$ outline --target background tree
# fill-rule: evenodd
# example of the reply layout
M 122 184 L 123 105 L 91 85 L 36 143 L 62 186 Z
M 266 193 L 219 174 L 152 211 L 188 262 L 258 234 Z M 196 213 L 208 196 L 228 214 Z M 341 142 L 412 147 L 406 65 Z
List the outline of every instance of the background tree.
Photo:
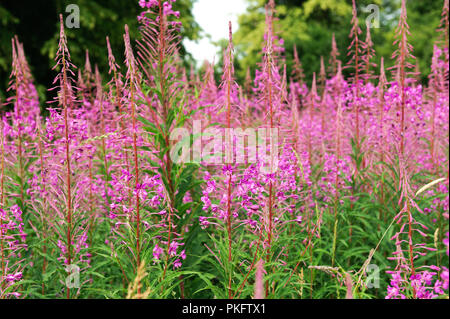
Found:
M 280 37 L 284 39 L 285 55 L 289 75 L 293 64 L 293 45 L 297 47 L 299 56 L 305 70 L 306 79 L 311 79 L 313 71 L 318 73 L 320 68 L 320 57 L 323 56 L 327 65 L 331 49 L 332 34 L 334 33 L 343 65 L 347 62 L 347 48 L 350 43 L 348 36 L 351 26 L 351 1 L 347 0 L 277 0 L 276 5 L 276 16 L 275 29 Z M 264 28 L 264 6 L 267 0 L 246 0 L 250 3 L 247 12 L 239 16 L 239 28 L 234 36 L 237 55 L 236 60 L 236 69 L 238 78 L 243 81 L 248 67 L 254 73 L 257 64 L 261 59 L 260 53 L 262 45 Z M 430 72 L 429 67 L 433 48 L 431 44 L 436 38 L 435 30 L 439 23 L 440 13 L 442 9 L 443 1 L 424 0 L 420 1 L 407 1 L 408 19 L 411 29 L 410 43 L 414 46 L 423 81 Z M 371 33 L 377 58 L 374 62 L 378 64 L 383 56 L 387 68 L 393 64 L 391 57 L 393 50 L 392 44 L 394 36 L 394 29 L 398 19 L 400 4 L 400 0 L 357 0 L 357 8 L 360 26 L 363 31 L 362 39 L 365 39 L 365 21 L 370 13 L 363 10 L 370 4 L 376 4 L 380 9 L 380 28 L 372 28 Z
M 130 31 L 130 37 L 135 38 L 138 34 L 138 24 L 137 17 L 142 10 L 139 6 L 137 1 L 81 0 L 57 0 L 35 1 L 27 3 L 25 9 L 23 2 L 10 0 L 0 3 L 0 92 L 5 92 L 11 67 L 11 39 L 14 35 L 18 35 L 20 41 L 24 43 L 24 48 L 34 76 L 41 99 L 48 95 L 47 88 L 51 87 L 51 82 L 56 74 L 51 70 L 58 43 L 58 17 L 61 12 L 66 17 L 71 13 L 66 11 L 66 7 L 70 4 L 78 5 L 80 12 L 80 28 L 66 28 L 69 46 L 73 63 L 78 67 L 83 68 L 85 63 L 85 50 L 89 49 L 90 62 L 93 68 L 96 63 L 104 79 L 108 71 L 108 58 L 106 42 L 106 35 L 110 38 L 111 45 L 118 62 L 122 65 L 124 48 L 123 41 L 124 25 L 128 24 Z M 179 0 L 174 4 L 174 9 L 180 12 L 180 19 L 183 24 L 181 32 L 182 36 L 194 40 L 198 38 L 200 28 L 193 18 L 192 11 L 193 0 Z M 181 45 L 180 53 L 187 64 L 192 58 Z M 0 98 L 4 100 L 5 96 L 0 93 Z

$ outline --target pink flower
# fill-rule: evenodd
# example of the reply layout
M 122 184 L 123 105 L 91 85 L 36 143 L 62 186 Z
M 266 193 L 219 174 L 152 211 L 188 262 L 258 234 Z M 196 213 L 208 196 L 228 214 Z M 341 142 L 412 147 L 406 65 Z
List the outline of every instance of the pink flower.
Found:
M 163 253 L 163 249 L 156 244 L 153 250 L 153 258 L 156 260 L 160 260 L 160 258 Z

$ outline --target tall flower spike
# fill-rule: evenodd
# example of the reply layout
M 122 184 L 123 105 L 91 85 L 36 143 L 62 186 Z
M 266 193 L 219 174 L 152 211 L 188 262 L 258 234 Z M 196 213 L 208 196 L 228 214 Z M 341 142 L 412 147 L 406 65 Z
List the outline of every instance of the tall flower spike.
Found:
M 180 39 L 179 33 L 181 24 L 179 20 L 179 12 L 173 11 L 171 2 L 164 2 L 160 0 L 158 2 L 154 1 L 154 9 L 150 8 L 141 19 L 142 24 L 140 30 L 141 39 L 137 42 L 138 46 L 138 62 L 144 75 L 143 80 L 146 85 L 155 87 L 159 94 L 154 94 L 154 90 L 145 96 L 147 106 L 152 117 L 152 121 L 158 131 L 157 136 L 154 140 L 156 150 L 160 152 L 157 160 L 161 162 L 162 178 L 164 182 L 167 198 L 167 229 L 164 238 L 160 238 L 160 243 L 166 245 L 164 268 L 162 276 L 163 281 L 170 263 L 171 249 L 178 244 L 179 234 L 176 230 L 177 225 L 175 221 L 176 215 L 175 201 L 176 189 L 173 172 L 175 165 L 170 156 L 170 133 L 173 126 L 177 125 L 178 117 L 178 107 L 185 107 L 180 104 L 182 87 L 174 76 L 177 72 L 177 49 Z
M 416 61 L 414 69 L 414 81 L 415 79 L 414 87 L 418 82 L 420 85 L 421 79 L 421 73 L 419 59 L 416 58 Z
M 336 63 L 338 64 L 336 78 L 337 82 L 336 80 L 337 86 L 336 84 L 337 98 L 337 111 L 336 132 L 336 156 L 337 160 L 340 160 L 341 154 L 341 128 L 342 106 L 342 97 L 341 99 L 342 88 L 341 86 L 343 81 L 342 70 L 342 65 L 340 60 Z M 336 186 L 338 182 L 339 181 L 336 181 Z M 337 175 L 336 176 L 338 179 Z
M 226 140 L 225 151 L 226 149 L 225 158 L 225 163 L 228 165 L 233 162 L 232 142 L 231 123 L 231 98 L 234 81 L 233 53 L 232 32 L 232 25 L 230 20 L 229 25 L 229 41 L 226 52 L 224 64 L 224 74 L 222 79 L 223 83 L 226 88 L 226 115 L 227 121 L 225 129 L 226 133 L 225 142 Z M 227 221 L 228 247 L 228 261 L 231 266 L 232 258 L 232 207 L 231 209 L 232 201 L 232 170 L 228 173 L 227 190 Z M 232 277 L 230 272 L 228 289 L 229 293 L 230 300 L 232 296 L 232 291 L 231 287 L 232 281 Z
M 225 85 L 227 93 L 226 110 L 226 127 L 229 128 L 231 127 L 231 114 L 232 110 L 231 101 L 231 92 L 233 88 L 234 80 L 234 67 L 233 63 L 234 53 L 234 49 L 232 41 L 232 25 L 230 20 L 229 25 L 229 40 L 224 61 L 224 73 L 222 77 L 222 81 L 223 85 Z M 229 161 L 226 162 L 229 163 Z
M 72 231 L 72 192 L 71 188 L 72 180 L 71 159 L 70 140 L 69 112 L 73 105 L 74 99 L 71 82 L 73 81 L 74 74 L 71 69 L 75 67 L 70 61 L 70 54 L 67 45 L 67 40 L 64 28 L 64 23 L 62 13 L 60 16 L 60 35 L 59 46 L 56 58 L 57 63 L 55 67 L 59 65 L 61 69 L 55 80 L 59 80 L 59 106 L 62 108 L 64 120 L 64 134 L 65 152 L 66 174 L 66 221 L 65 219 L 66 227 L 66 259 L 69 266 L 72 262 L 72 245 L 73 239 L 71 231 Z M 67 285 L 66 290 L 67 298 L 70 298 L 70 289 Z
M 111 71 L 114 75 L 117 72 L 119 68 L 120 68 L 116 62 L 116 61 L 111 48 L 109 37 L 107 35 L 106 39 L 108 54 L 109 70 L 109 74 L 111 74 Z
M 441 51 L 437 45 L 435 45 L 434 48 L 431 66 L 431 72 L 429 76 L 429 85 L 427 90 L 427 94 L 431 97 L 431 103 L 432 107 L 431 114 L 430 150 L 431 160 L 431 164 L 433 168 L 437 174 L 436 147 L 436 117 L 438 109 L 438 101 L 440 97 L 441 92 L 446 91 L 446 87 L 447 83 L 443 78 L 442 69 L 439 64 L 441 63 L 440 59 Z
M 365 41 L 362 45 L 364 52 L 364 54 L 362 58 L 363 61 L 365 74 L 364 75 L 365 80 L 366 84 L 368 82 L 374 77 L 372 67 L 374 68 L 377 66 L 376 63 L 372 62 L 372 60 L 375 56 L 374 44 L 372 41 L 370 29 L 370 26 L 367 22 L 366 29 L 366 37 Z
M 263 68 L 261 76 L 263 81 L 261 91 L 267 116 L 266 123 L 269 128 L 267 138 L 271 138 L 272 134 L 272 129 L 278 125 L 274 121 L 275 118 L 280 106 L 280 77 L 278 71 L 274 49 L 273 18 L 275 6 L 274 1 L 270 0 L 268 5 L 266 7 L 266 23 L 265 42 L 263 50 Z M 271 177 L 268 187 L 268 192 L 267 214 L 266 218 L 267 222 L 266 228 L 266 239 L 268 248 L 266 258 L 268 263 L 271 257 L 270 250 L 272 243 L 273 236 L 274 200 L 275 189 Z M 273 168 L 273 156 L 274 150 L 270 149 L 270 154 L 269 167 L 270 173 L 274 173 Z M 266 282 L 265 292 L 267 297 L 269 291 L 269 281 Z
M 86 81 L 86 82 L 91 83 L 93 79 L 92 69 L 89 56 L 89 51 L 90 50 L 86 49 L 85 54 L 85 60 L 84 73 Z
M 355 130 L 355 138 L 358 148 L 359 146 L 359 107 L 360 85 L 360 76 L 362 69 L 362 63 L 361 59 L 362 49 L 361 40 L 360 42 L 359 36 L 362 32 L 359 26 L 359 22 L 357 12 L 355 0 L 353 0 L 352 3 L 352 21 L 351 19 L 352 27 L 349 36 L 352 40 L 350 45 L 348 48 L 348 56 L 351 56 L 347 64 L 347 67 L 353 69 L 352 75 L 354 88 L 354 100 Z
M 12 71 L 10 75 L 10 84 L 9 89 L 13 89 L 16 81 L 18 81 L 15 79 L 21 75 L 18 57 L 17 55 L 16 44 L 14 40 L 14 38 L 11 39 L 12 55 Z
M 248 99 L 251 95 L 252 91 L 252 79 L 250 71 L 250 69 L 248 66 L 246 73 L 246 75 L 244 84 L 245 92 Z
M 31 157 L 34 152 L 36 133 L 36 118 L 40 113 L 38 94 L 32 80 L 32 76 L 24 53 L 23 47 L 16 35 L 12 40 L 13 66 L 10 83 L 8 90 L 14 91 L 14 95 L 7 99 L 14 105 L 14 112 L 9 115 L 14 133 L 11 137 L 13 140 L 11 144 L 16 150 L 9 155 L 14 156 L 10 159 L 18 164 L 12 167 L 19 178 L 17 182 L 20 188 L 19 196 L 21 203 L 17 202 L 23 210 L 24 206 L 25 193 L 27 186 L 27 176 L 26 167 L 29 166 Z
M 122 75 L 119 71 L 120 66 L 117 64 L 110 45 L 109 37 L 106 37 L 107 48 L 108 50 L 109 74 L 113 74 L 112 78 L 108 84 L 110 88 L 110 97 L 114 96 L 114 103 L 117 105 L 120 116 L 120 127 L 123 132 L 125 130 L 124 117 L 122 116 L 125 111 L 122 99 L 123 95 L 123 90 Z M 128 154 L 125 150 L 124 153 L 127 165 L 128 167 Z
M 153 78 L 158 84 L 158 90 L 162 93 L 162 98 L 158 104 L 158 114 L 164 121 L 167 117 L 169 112 L 171 96 L 176 86 L 172 85 L 168 85 L 171 70 L 174 66 L 174 60 L 176 57 L 176 49 L 180 39 L 178 32 L 180 23 L 179 21 L 169 21 L 173 14 L 176 18 L 179 14 L 171 10 L 172 5 L 167 2 L 163 4 L 160 0 L 159 3 L 155 3 L 155 9 L 150 9 L 146 12 L 155 17 L 154 19 L 146 17 L 142 18 L 142 24 L 140 30 L 141 38 L 137 43 L 138 47 L 137 52 L 138 57 L 137 62 L 141 68 L 145 75 L 144 79 L 149 85 L 153 85 Z
M 384 98 L 387 81 L 385 73 L 384 64 L 384 59 L 385 58 L 381 57 L 380 68 L 380 75 L 378 79 L 378 95 L 379 111 L 378 109 L 379 115 L 379 131 L 380 129 L 379 135 L 380 157 L 380 161 L 384 163 L 384 158 L 385 154 L 384 150 L 386 145 L 385 140 L 385 123 L 384 112 L 385 114 Z
M 280 76 L 278 70 L 276 53 L 274 49 L 275 45 L 274 43 L 275 37 L 273 31 L 273 18 L 275 6 L 273 0 L 270 0 L 268 5 L 266 7 L 266 21 L 265 42 L 263 50 L 264 55 L 263 60 L 263 71 L 262 75 L 265 81 L 264 88 L 265 99 L 268 105 L 267 112 L 269 127 L 274 127 L 274 121 L 276 114 L 279 110 L 278 106 L 279 102 L 274 99 L 279 94 L 275 94 L 275 89 L 280 89 Z
M 12 119 L 14 129 L 17 133 L 17 138 L 14 138 L 13 144 L 17 144 L 17 156 L 16 161 L 20 164 L 16 172 L 18 174 L 20 182 L 20 198 L 22 203 L 24 199 L 24 189 L 23 180 L 24 182 L 23 158 L 22 142 L 23 136 L 23 120 L 22 115 L 24 111 L 23 106 L 27 103 L 24 103 L 23 88 L 22 81 L 24 80 L 24 76 L 17 53 L 17 47 L 14 38 L 11 39 L 12 49 L 12 65 L 13 69 L 10 78 L 11 78 L 8 90 L 14 91 L 14 95 L 8 99 L 14 106 L 14 110 L 15 118 Z
M 312 166 L 313 158 L 313 144 L 312 140 L 313 136 L 313 132 L 314 116 L 316 112 L 317 89 L 316 78 L 316 74 L 314 71 L 311 89 L 308 96 L 308 107 L 307 111 L 308 117 L 308 121 L 307 144 L 307 150 L 309 158 L 309 165 Z
M 81 70 L 82 69 L 78 69 L 77 80 L 77 86 L 79 89 L 79 99 L 82 100 L 87 97 L 86 94 L 87 90 L 83 77 Z
M 30 93 L 29 91 L 35 91 L 35 89 L 33 85 L 32 84 L 33 77 L 26 58 L 25 55 L 24 51 L 23 44 L 19 42 L 17 35 L 14 38 L 16 44 L 17 50 L 17 55 L 22 72 L 23 76 L 23 80 L 28 92 L 26 93 Z M 34 93 L 32 92 L 31 92 L 32 95 Z
M 105 137 L 106 131 L 105 126 L 104 103 L 104 97 L 103 90 L 102 81 L 99 70 L 97 65 L 95 65 L 95 73 L 96 95 L 96 99 L 99 106 L 98 108 L 100 119 L 100 125 L 101 135 Z M 104 167 L 105 171 L 105 181 L 109 180 L 109 175 L 107 155 L 107 149 L 106 145 L 105 138 L 102 138 L 100 143 L 101 143 L 102 154 Z
M 401 0 L 401 12 L 398 25 L 395 31 L 396 38 L 394 42 L 394 46 L 398 44 L 398 48 L 393 53 L 392 57 L 397 63 L 390 69 L 394 70 L 395 76 L 398 82 L 398 86 L 400 99 L 399 103 L 400 123 L 399 131 L 400 143 L 400 156 L 403 157 L 405 145 L 405 125 L 406 91 L 406 87 L 408 80 L 410 81 L 414 79 L 407 77 L 415 74 L 409 70 L 414 69 L 414 65 L 409 61 L 416 58 L 411 53 L 413 49 L 409 43 L 407 37 L 409 33 L 409 27 L 407 20 L 406 0 Z
M 331 73 L 331 77 L 332 77 L 336 76 L 337 72 L 338 62 L 338 57 L 340 54 L 338 49 L 337 46 L 335 38 L 335 33 L 333 33 L 332 36 L 332 42 L 330 55 L 329 64 L 329 72 Z
M 129 88 L 129 100 L 131 108 L 132 128 L 133 149 L 134 163 L 134 182 L 136 207 L 134 221 L 136 224 L 136 265 L 136 271 L 141 261 L 141 241 L 140 243 L 141 235 L 140 205 L 139 182 L 139 164 L 138 160 L 137 137 L 136 107 L 135 98 L 137 87 L 136 68 L 134 55 L 131 46 L 128 25 L 125 25 L 125 32 L 124 36 L 126 64 L 127 68 L 127 77 Z
M 449 53 L 448 51 L 449 49 L 449 0 L 444 0 L 444 3 L 442 11 L 440 25 L 438 29 L 437 30 L 440 34 L 439 40 L 442 44 L 444 49 L 446 49 L 447 57 Z M 447 59 L 447 64 L 448 62 L 448 57 Z
M 293 64 L 294 62 L 293 66 L 292 75 L 295 81 L 301 86 L 302 86 L 305 77 L 303 67 L 298 55 L 297 49 L 294 43 L 293 50 L 293 60 L 294 58 Z
M 91 103 L 95 100 L 95 96 L 93 90 L 93 89 L 95 85 L 95 77 L 93 73 L 90 61 L 89 55 L 89 51 L 90 50 L 86 49 L 85 54 L 85 64 L 83 72 L 84 81 L 86 90 L 85 88 L 86 93 L 85 96 L 90 103 Z
M 322 95 L 325 89 L 326 79 L 326 73 L 324 61 L 324 60 L 322 55 L 320 58 L 320 64 L 319 83 L 319 94 Z
M 126 134 L 126 130 L 127 126 L 125 122 L 125 115 L 129 109 L 126 104 L 123 100 L 124 92 L 124 86 L 122 80 L 123 75 L 119 70 L 120 66 L 117 64 L 110 45 L 109 37 L 106 37 L 106 40 L 108 52 L 109 70 L 109 74 L 113 73 L 112 78 L 108 84 L 109 86 L 109 95 L 114 104 L 116 105 L 119 113 L 119 126 L 122 136 Z M 126 167 L 127 172 L 130 172 L 129 152 L 123 147 L 122 154 L 123 154 L 122 158 Z
M 300 135 L 299 126 L 300 119 L 299 104 L 297 98 L 297 94 L 295 94 L 294 82 L 291 80 L 290 84 L 291 98 L 290 104 L 291 110 L 292 119 L 291 123 L 292 127 L 291 129 L 293 134 L 293 143 L 294 149 L 298 155 L 300 153 L 299 144 Z
M 199 102 L 200 106 L 206 107 L 206 117 L 211 121 L 211 119 L 218 110 L 215 106 L 211 106 L 211 102 L 215 102 L 217 98 L 218 93 L 218 89 L 214 77 L 214 61 L 211 63 L 205 60 L 203 65 L 204 71 L 202 82 L 199 95 Z

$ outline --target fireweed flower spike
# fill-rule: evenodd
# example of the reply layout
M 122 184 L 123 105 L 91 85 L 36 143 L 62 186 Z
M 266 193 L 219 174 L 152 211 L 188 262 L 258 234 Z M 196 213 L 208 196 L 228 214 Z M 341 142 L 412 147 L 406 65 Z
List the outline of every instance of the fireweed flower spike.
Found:
M 421 61 L 422 75 L 414 62 L 406 15 L 407 1 L 403 1 L 395 36 L 392 72 L 385 73 L 386 62 L 374 48 L 373 29 L 360 27 L 356 1 L 352 1 L 349 58 L 341 62 L 337 45 L 343 33 L 330 34 L 330 56 L 316 57 L 318 69 L 305 71 L 304 43 L 292 43 L 287 53 L 277 27 L 276 9 L 285 10 L 273 0 L 267 1 L 261 63 L 248 67 L 241 87 L 234 69 L 237 57 L 229 24 L 229 44 L 224 48 L 220 82 L 216 83 L 217 62 L 205 62 L 200 69 L 185 65 L 180 44 L 182 31 L 179 8 L 187 9 L 183 1 L 136 0 L 142 11 L 138 16 L 139 32 L 125 26 L 125 69 L 116 63 L 114 38 L 105 37 L 109 68 L 103 69 L 86 47 L 82 49 L 83 66 L 77 70 L 71 62 L 62 16 L 55 69 L 57 74 L 51 90 L 52 102 L 43 113 L 23 45 L 16 36 L 11 40 L 12 64 L 6 99 L 1 102 L 0 120 L 0 298 L 110 298 L 131 297 L 134 285 L 138 298 L 318 298 L 448 298 L 448 260 L 449 174 L 448 165 L 449 99 L 448 0 L 442 0 L 443 8 L 431 59 Z M 385 263 L 388 272 L 380 267 L 380 289 L 369 288 L 369 267 Z M 428 81 L 420 80 L 429 71 Z M 350 68 L 349 77 L 342 69 Z
M 89 266 L 91 256 L 87 252 L 88 245 L 87 238 L 87 224 L 84 217 L 84 209 L 81 208 L 86 201 L 84 193 L 77 190 L 82 186 L 87 167 L 86 163 L 85 146 L 81 142 L 87 138 L 87 122 L 83 115 L 83 110 L 75 109 L 76 103 L 74 89 L 74 74 L 72 70 L 74 66 L 70 61 L 70 55 L 68 50 L 62 15 L 60 15 L 60 37 L 55 68 L 61 68 L 55 80 L 58 97 L 55 98 L 56 108 L 49 108 L 50 116 L 47 120 L 44 148 L 44 160 L 48 163 L 46 176 L 47 182 L 45 194 L 46 200 L 51 208 L 50 212 L 38 211 L 37 213 L 45 216 L 47 224 L 51 226 L 57 238 L 52 241 L 61 255 L 56 259 L 62 263 L 61 267 L 65 268 L 70 265 L 76 264 L 81 270 Z M 66 286 L 66 298 L 73 298 L 70 287 Z
M 183 212 L 187 210 L 183 204 L 189 204 L 189 198 L 190 194 L 176 189 L 181 177 L 179 174 L 188 167 L 182 163 L 173 163 L 170 153 L 171 141 L 171 130 L 177 127 L 186 125 L 191 109 L 185 109 L 184 87 L 174 75 L 179 73 L 177 71 L 179 58 L 177 56 L 181 22 L 179 22 L 179 12 L 174 10 L 175 1 L 150 1 L 144 6 L 148 9 L 142 13 L 139 19 L 141 23 L 140 32 L 141 38 L 137 43 L 137 63 L 142 74 L 142 87 L 141 96 L 144 101 L 139 119 L 146 131 L 151 133 L 145 136 L 145 140 L 154 152 L 148 155 L 161 170 L 157 175 L 160 186 L 159 192 L 166 206 L 159 225 L 159 233 L 154 238 L 154 243 L 164 250 L 160 260 L 163 271 L 159 279 L 161 286 L 161 292 L 163 294 L 168 271 L 177 270 L 186 256 L 176 248 L 184 245 L 180 226 Z M 156 172 L 156 166 L 151 168 Z
M 353 89 L 354 93 L 353 100 L 353 105 L 355 121 L 354 125 L 355 129 L 355 133 L 354 137 L 356 142 L 359 148 L 360 138 L 360 105 L 359 107 L 360 101 L 359 102 L 360 92 L 360 77 L 362 70 L 362 42 L 359 37 L 362 32 L 359 26 L 359 22 L 357 12 L 355 0 L 353 0 L 352 5 L 352 27 L 349 36 L 352 40 L 350 45 L 347 50 L 348 51 L 347 55 L 351 57 L 346 65 L 353 70 L 352 76 L 353 78 Z
M 399 141 L 400 157 L 404 157 L 406 138 L 405 126 L 407 113 L 406 93 L 407 89 L 406 85 L 412 81 L 412 77 L 408 79 L 408 75 L 413 74 L 407 70 L 409 69 L 413 69 L 413 65 L 410 61 L 415 58 L 411 53 L 413 49 L 412 45 L 408 43 L 409 26 L 407 22 L 407 17 L 406 0 L 401 0 L 401 12 L 398 25 L 395 32 L 396 38 L 393 44 L 399 46 L 394 52 L 392 56 L 396 63 L 392 68 L 395 78 L 397 82 L 398 92 L 400 98 L 398 102 L 398 111 L 397 113 L 400 120 L 399 133 L 398 131 Z
M 329 66 L 329 73 L 331 73 L 331 77 L 332 77 L 336 76 L 337 72 L 338 62 L 339 58 L 338 58 L 340 54 L 338 49 L 337 46 L 335 38 L 335 33 L 333 33 L 332 38 L 332 42 L 330 55 Z

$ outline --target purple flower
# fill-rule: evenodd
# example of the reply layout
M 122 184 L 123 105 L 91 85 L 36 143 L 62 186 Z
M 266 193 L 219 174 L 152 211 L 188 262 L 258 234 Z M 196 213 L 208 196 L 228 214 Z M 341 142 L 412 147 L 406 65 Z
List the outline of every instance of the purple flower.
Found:
M 163 253 L 163 249 L 156 244 L 153 250 L 153 256 L 154 260 L 160 260 L 160 258 Z

